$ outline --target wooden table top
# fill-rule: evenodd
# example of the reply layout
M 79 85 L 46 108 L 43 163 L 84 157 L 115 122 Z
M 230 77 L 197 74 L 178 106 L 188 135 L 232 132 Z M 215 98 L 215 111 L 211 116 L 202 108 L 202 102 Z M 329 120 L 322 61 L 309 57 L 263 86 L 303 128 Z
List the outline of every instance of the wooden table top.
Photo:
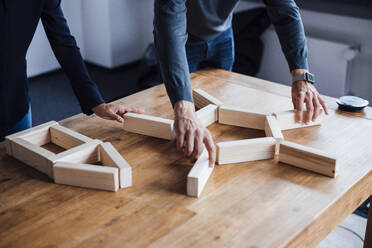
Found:
M 94 116 L 76 115 L 59 123 L 90 137 L 111 142 L 130 164 L 133 171 L 133 187 L 114 193 L 53 184 L 47 177 L 6 155 L 4 149 L 0 148 L 0 247 L 141 247 L 146 246 L 163 247 L 312 247 L 318 243 L 372 193 L 372 109 L 368 108 L 363 114 L 352 114 L 339 112 L 333 98 L 326 97 L 331 112 L 321 127 L 312 127 L 284 132 L 284 139 L 336 154 L 338 158 L 338 176 L 334 179 L 282 164 L 277 164 L 272 160 L 216 166 L 200 198 L 186 197 L 186 177 L 192 165 L 177 152 L 174 142 L 144 136 L 123 131 L 121 124 L 100 119 Z M 221 70 L 205 70 L 191 75 L 193 87 L 203 89 L 227 104 L 257 111 L 273 112 L 292 108 L 289 87 Z M 160 85 L 117 101 L 135 107 L 142 107 L 148 114 L 172 119 L 172 111 L 164 86 Z M 253 130 L 217 124 L 208 127 L 216 142 L 265 136 L 263 131 Z

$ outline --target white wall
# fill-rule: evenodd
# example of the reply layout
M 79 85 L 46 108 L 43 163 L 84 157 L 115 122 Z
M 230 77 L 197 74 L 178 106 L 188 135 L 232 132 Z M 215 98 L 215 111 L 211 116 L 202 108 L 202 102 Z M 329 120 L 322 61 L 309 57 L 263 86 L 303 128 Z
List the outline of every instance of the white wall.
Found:
M 60 67 L 51 49 L 43 28 L 41 22 L 39 22 L 38 28 L 32 41 L 26 57 L 27 59 L 27 74 L 29 77 L 39 75 L 39 74 L 54 70 Z M 62 0 L 62 6 L 66 18 L 70 27 L 70 29 L 82 51 L 84 53 L 83 38 L 82 30 L 81 13 L 81 0 Z
M 372 24 L 372 20 L 369 20 L 323 13 L 313 12 L 314 11 L 301 10 L 301 12 L 306 34 L 311 37 L 327 40 L 336 41 L 340 43 L 360 47 L 360 53 L 353 61 L 351 65 L 349 82 L 350 84 L 347 94 L 350 93 L 360 96 L 372 102 L 372 34 L 371 30 Z M 246 2 L 241 2 L 236 11 L 262 6 L 261 4 Z M 324 63 L 322 74 L 326 74 L 328 65 Z M 271 75 L 276 73 L 273 68 Z M 312 66 L 310 63 L 310 71 Z
M 145 49 L 153 40 L 152 32 L 153 28 L 152 22 L 153 18 L 153 0 L 83 0 L 83 31 L 85 42 L 85 59 L 90 62 L 109 68 L 113 68 L 136 61 L 140 59 Z

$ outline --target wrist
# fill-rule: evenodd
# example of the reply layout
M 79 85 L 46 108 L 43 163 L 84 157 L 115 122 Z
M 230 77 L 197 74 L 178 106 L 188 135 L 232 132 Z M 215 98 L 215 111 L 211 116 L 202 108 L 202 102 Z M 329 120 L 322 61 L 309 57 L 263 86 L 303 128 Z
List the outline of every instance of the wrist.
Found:
M 193 103 L 189 101 L 183 100 L 176 102 L 174 106 L 174 110 L 175 118 L 186 117 L 193 117 L 195 114 L 195 107 Z
M 105 107 L 105 105 L 107 104 L 103 103 L 101 104 L 100 104 L 96 106 L 91 109 L 93 113 L 94 112 L 95 113 L 101 109 Z
M 295 75 L 301 75 L 307 73 L 305 72 L 309 72 L 309 70 L 305 69 L 295 69 L 291 71 L 291 75 L 293 79 Z

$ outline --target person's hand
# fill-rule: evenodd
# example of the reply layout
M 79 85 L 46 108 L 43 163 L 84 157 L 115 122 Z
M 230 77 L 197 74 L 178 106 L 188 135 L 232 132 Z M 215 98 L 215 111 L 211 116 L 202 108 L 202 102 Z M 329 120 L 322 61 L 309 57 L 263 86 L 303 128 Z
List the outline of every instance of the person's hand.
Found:
M 175 114 L 174 126 L 177 144 L 177 150 L 183 152 L 185 156 L 190 157 L 194 162 L 198 159 L 202 153 L 205 146 L 209 154 L 209 166 L 212 167 L 214 166 L 216 158 L 216 149 L 211 135 L 208 129 L 202 125 L 196 116 L 194 104 L 188 101 L 180 101 L 175 104 L 174 110 Z
M 307 124 L 312 121 L 315 121 L 321 113 L 323 107 L 324 112 L 328 115 L 328 111 L 325 103 L 316 89 L 313 84 L 305 81 L 292 82 L 292 102 L 294 106 L 295 112 L 296 110 L 295 117 L 295 121 L 299 123 L 303 123 Z M 292 77 L 299 73 L 303 73 L 307 70 L 292 70 Z M 305 109 L 305 105 L 306 107 L 306 112 Z
M 109 103 L 111 104 L 101 104 L 93 108 L 92 111 L 98 116 L 104 119 L 109 120 L 114 120 L 119 122 L 122 123 L 124 122 L 123 115 L 128 112 L 141 113 L 139 114 L 143 113 L 143 111 L 135 108 L 129 108 L 119 104 Z

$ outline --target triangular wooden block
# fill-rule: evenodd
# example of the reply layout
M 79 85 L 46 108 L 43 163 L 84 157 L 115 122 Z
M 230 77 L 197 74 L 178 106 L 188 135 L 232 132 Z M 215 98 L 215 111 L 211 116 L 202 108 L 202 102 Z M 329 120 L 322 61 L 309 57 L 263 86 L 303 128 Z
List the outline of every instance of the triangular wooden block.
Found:
M 117 191 L 120 184 L 120 188 L 128 187 L 132 185 L 132 177 L 131 168 L 129 165 L 121 156 L 110 143 L 102 143 L 99 141 L 94 145 L 89 145 L 81 146 L 75 149 L 71 149 L 71 152 L 62 156 L 55 160 L 55 164 L 53 168 L 54 178 L 56 183 L 82 187 L 106 190 L 113 191 Z M 94 165 L 92 164 L 101 162 L 102 166 Z
M 112 167 L 120 169 L 119 170 L 119 182 L 120 188 L 124 188 L 132 186 L 132 171 L 130 166 L 124 158 L 117 151 L 112 145 L 113 144 L 106 142 L 108 143 L 105 143 L 101 144 L 100 157 L 101 160 L 103 165 Z

